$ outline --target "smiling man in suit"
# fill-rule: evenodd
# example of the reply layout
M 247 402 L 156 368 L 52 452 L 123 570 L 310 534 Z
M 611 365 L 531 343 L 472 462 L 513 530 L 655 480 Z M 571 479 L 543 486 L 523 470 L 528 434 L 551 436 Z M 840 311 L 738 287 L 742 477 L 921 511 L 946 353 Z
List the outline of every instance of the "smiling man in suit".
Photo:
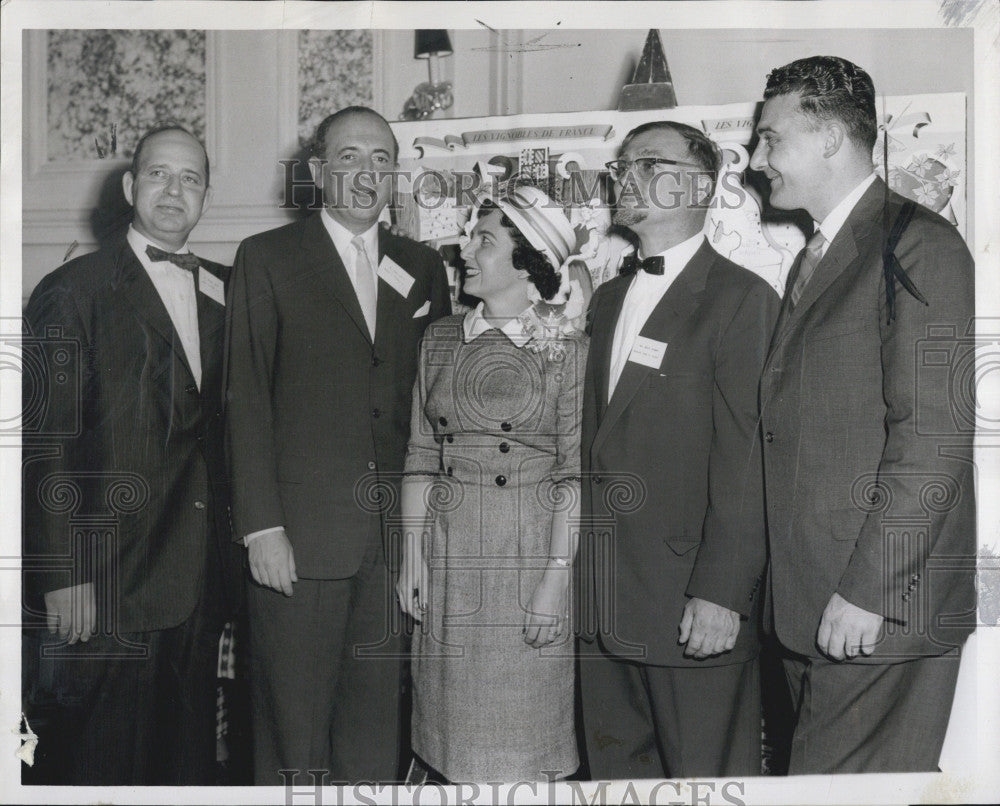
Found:
M 586 742 L 591 774 L 596 778 L 645 778 L 758 774 L 760 770 L 760 700 L 758 676 L 757 585 L 766 563 L 760 456 L 756 448 L 758 383 L 779 300 L 764 280 L 715 253 L 703 236 L 707 204 L 720 167 L 720 151 L 701 131 L 677 122 L 656 122 L 642 125 L 628 134 L 611 169 L 618 190 L 615 222 L 631 229 L 639 239 L 638 255 L 619 276 L 598 288 L 591 304 L 591 342 L 583 404 L 584 514 L 588 520 L 579 588 L 583 591 L 576 621 L 584 638 L 580 668 Z
M 45 784 L 211 784 L 215 782 L 216 673 L 220 632 L 241 592 L 240 558 L 231 541 L 221 418 L 225 286 L 229 268 L 195 257 L 186 243 L 210 200 L 208 159 L 202 144 L 183 128 L 169 124 L 148 132 L 139 142 L 122 186 L 134 216 L 126 235 L 93 253 L 74 260 L 45 277 L 31 295 L 24 317 L 33 340 L 25 344 L 26 366 L 48 367 L 47 383 L 34 387 L 32 373 L 25 372 L 25 412 L 42 411 L 40 426 L 24 436 L 24 538 L 27 593 L 37 592 L 51 632 L 58 634 L 25 668 L 40 664 L 36 686 L 50 685 L 58 708 L 40 718 L 39 771 Z M 63 360 L 45 344 L 69 349 L 72 359 Z
M 797 715 L 789 772 L 795 774 L 928 771 L 936 769 L 955 689 L 960 648 L 974 624 L 975 510 L 971 425 L 961 427 L 960 397 L 973 391 L 948 370 L 971 360 L 974 295 L 974 262 L 954 226 L 932 212 L 889 191 L 873 170 L 872 155 L 878 132 L 873 80 L 858 66 L 838 57 L 811 57 L 774 70 L 769 77 L 751 166 L 769 177 L 773 207 L 808 211 L 816 230 L 790 272 L 784 303 L 762 378 L 762 424 L 770 550 L 769 595 L 772 626 L 787 652 L 784 663 Z
M 387 565 L 384 525 L 403 466 L 419 340 L 427 324 L 449 311 L 448 287 L 442 260 L 434 250 L 379 228 L 378 217 L 389 201 L 399 148 L 386 120 L 370 109 L 352 106 L 328 117 L 318 126 L 310 164 L 314 181 L 323 191 L 325 207 L 301 221 L 249 238 L 240 246 L 234 268 L 228 388 L 228 442 L 234 487 L 234 524 L 237 537 L 247 545 L 252 582 L 249 592 L 255 779 L 260 784 L 281 784 L 280 770 L 328 770 L 330 781 L 395 781 L 399 739 L 400 635 L 391 628 L 398 612 Z

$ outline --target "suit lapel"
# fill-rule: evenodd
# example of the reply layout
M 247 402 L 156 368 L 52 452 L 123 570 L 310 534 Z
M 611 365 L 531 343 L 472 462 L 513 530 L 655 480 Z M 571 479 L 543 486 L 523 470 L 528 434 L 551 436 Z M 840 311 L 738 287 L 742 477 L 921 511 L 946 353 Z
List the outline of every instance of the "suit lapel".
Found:
M 595 311 L 594 320 L 608 325 L 591 333 L 591 354 L 595 373 L 594 377 L 597 399 L 597 420 L 601 423 L 607 407 L 611 357 L 614 335 L 625 297 L 631 284 L 631 277 L 612 280 L 600 300 L 601 310 Z
M 393 355 L 394 346 L 401 324 L 409 312 L 406 299 L 382 278 L 378 278 L 375 345 L 377 353 L 381 356 Z M 405 260 L 395 247 L 392 236 L 380 226 L 378 234 L 378 256 L 379 266 L 386 255 L 401 266 Z M 414 292 L 411 286 L 410 293 Z
M 199 337 L 199 347 L 202 371 L 201 387 L 202 391 L 219 388 L 220 380 L 225 322 L 225 307 L 216 303 L 199 289 L 197 293 L 197 306 Z M 207 268 L 203 271 L 211 273 Z
M 140 319 L 147 323 L 151 329 L 167 342 L 180 360 L 192 383 L 194 378 L 185 352 L 165 306 L 151 279 L 134 253 L 127 241 L 123 241 L 118 256 L 115 277 L 112 285 L 116 293 L 121 293 Z
M 859 242 L 870 236 L 885 195 L 885 184 L 877 179 L 862 196 L 831 243 L 803 291 L 798 304 L 790 311 L 786 292 L 771 348 L 773 351 L 813 305 L 833 283 L 859 256 Z
M 303 251 L 308 265 L 307 270 L 321 277 L 328 290 L 367 340 L 371 343 L 371 336 L 352 283 L 341 258 L 320 218 L 322 211 L 318 211 L 306 220 L 306 225 L 302 238 Z
M 696 312 L 702 301 L 708 272 L 716 252 L 705 242 L 665 293 L 641 329 L 639 335 L 669 345 L 675 332 Z M 650 367 L 627 360 L 624 368 L 598 427 L 593 450 L 598 451 L 617 421 L 625 411 L 649 376 L 660 369 Z M 601 388 L 605 397 L 608 386 L 606 379 Z M 670 356 L 668 345 L 663 361 L 668 361 Z M 613 339 L 615 328 L 609 328 L 611 332 L 609 338 Z M 618 316 L 613 320 L 617 328 Z M 611 373 L 609 368 L 605 377 Z

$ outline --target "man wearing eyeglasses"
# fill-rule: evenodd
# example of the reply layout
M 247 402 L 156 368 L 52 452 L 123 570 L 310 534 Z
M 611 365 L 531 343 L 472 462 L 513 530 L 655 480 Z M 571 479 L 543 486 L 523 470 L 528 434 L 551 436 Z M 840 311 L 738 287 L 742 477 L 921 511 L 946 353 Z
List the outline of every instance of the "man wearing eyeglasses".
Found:
M 702 233 L 721 161 L 719 149 L 700 131 L 675 122 L 652 122 L 632 130 L 623 141 L 618 160 L 608 164 L 617 192 L 615 222 L 630 229 L 638 238 L 638 254 L 627 259 L 622 275 L 597 288 L 591 307 L 591 346 L 583 401 L 584 537 L 578 576 L 577 625 L 582 637 L 581 678 L 584 724 L 590 768 L 593 778 L 649 778 L 759 774 L 760 768 L 760 712 L 757 617 L 759 580 L 766 564 L 761 465 L 756 437 L 758 381 L 779 305 L 778 296 L 762 279 L 715 253 Z

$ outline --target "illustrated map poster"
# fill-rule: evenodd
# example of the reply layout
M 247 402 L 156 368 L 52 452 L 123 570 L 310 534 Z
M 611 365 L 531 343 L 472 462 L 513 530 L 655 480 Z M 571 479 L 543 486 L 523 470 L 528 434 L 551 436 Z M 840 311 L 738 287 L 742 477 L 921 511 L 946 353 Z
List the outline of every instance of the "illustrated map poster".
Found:
M 440 245 L 459 243 L 471 211 L 470 191 L 494 191 L 509 182 L 531 181 L 567 207 L 573 224 L 587 228 L 590 236 L 581 252 L 595 287 L 616 274 L 623 255 L 632 248 L 625 239 L 607 231 L 611 221 L 611 183 L 604 164 L 616 158 L 618 145 L 630 129 L 652 120 L 672 120 L 692 125 L 707 133 L 723 150 L 724 164 L 706 220 L 705 233 L 715 250 L 761 276 L 781 294 L 788 271 L 805 238 L 798 225 L 771 215 L 753 183 L 744 183 L 759 103 L 747 103 L 628 112 L 604 111 L 397 122 L 391 124 L 400 145 L 399 167 L 410 183 L 400 187 L 401 223 L 421 240 Z M 887 136 L 889 187 L 943 215 L 966 237 L 966 99 L 963 93 L 880 97 L 880 135 L 873 153 L 877 172 L 884 176 L 884 140 Z

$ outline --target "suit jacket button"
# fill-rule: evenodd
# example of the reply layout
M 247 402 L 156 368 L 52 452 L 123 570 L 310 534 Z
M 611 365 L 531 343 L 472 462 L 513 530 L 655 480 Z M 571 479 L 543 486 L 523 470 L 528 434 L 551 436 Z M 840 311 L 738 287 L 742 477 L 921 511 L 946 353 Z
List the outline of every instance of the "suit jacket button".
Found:
M 191 394 L 195 394 L 199 391 L 195 384 L 191 384 L 186 386 L 184 392 Z
M 506 421 L 501 423 L 501 428 L 504 432 L 508 432 L 511 431 L 512 427 L 511 423 Z
M 450 465 L 446 470 L 447 476 L 451 477 L 453 474 L 453 469 Z
M 204 510 L 206 507 L 206 503 L 200 500 L 196 500 L 194 503 L 194 507 L 199 510 Z
M 372 471 L 376 470 L 376 463 L 373 461 L 369 461 L 367 464 L 368 469 Z
M 446 437 L 447 442 L 449 443 L 453 443 L 454 441 L 454 436 L 450 434 L 449 433 Z
M 910 595 L 907 591 L 907 593 L 902 594 L 902 597 L 903 601 L 909 601 L 910 597 Z
M 498 475 L 495 480 L 497 486 L 502 487 L 506 485 L 507 481 L 506 477 L 503 475 Z
M 377 356 L 373 356 L 372 359 L 372 364 L 374 367 L 378 367 L 380 365 L 381 361 Z
M 765 435 L 765 441 L 769 443 L 773 442 L 773 440 L 774 436 L 772 432 L 768 431 Z
M 509 452 L 510 448 L 509 444 L 506 442 L 502 442 L 499 446 L 499 450 L 501 453 L 505 453 Z
M 441 416 L 440 418 L 439 416 L 439 423 L 442 427 L 446 427 L 448 423 L 448 421 L 445 417 Z
M 596 484 L 601 484 L 603 479 L 599 476 L 594 476 L 593 479 L 593 483 Z
M 380 409 L 376 408 L 373 408 L 371 413 L 373 418 L 377 418 L 381 415 Z

